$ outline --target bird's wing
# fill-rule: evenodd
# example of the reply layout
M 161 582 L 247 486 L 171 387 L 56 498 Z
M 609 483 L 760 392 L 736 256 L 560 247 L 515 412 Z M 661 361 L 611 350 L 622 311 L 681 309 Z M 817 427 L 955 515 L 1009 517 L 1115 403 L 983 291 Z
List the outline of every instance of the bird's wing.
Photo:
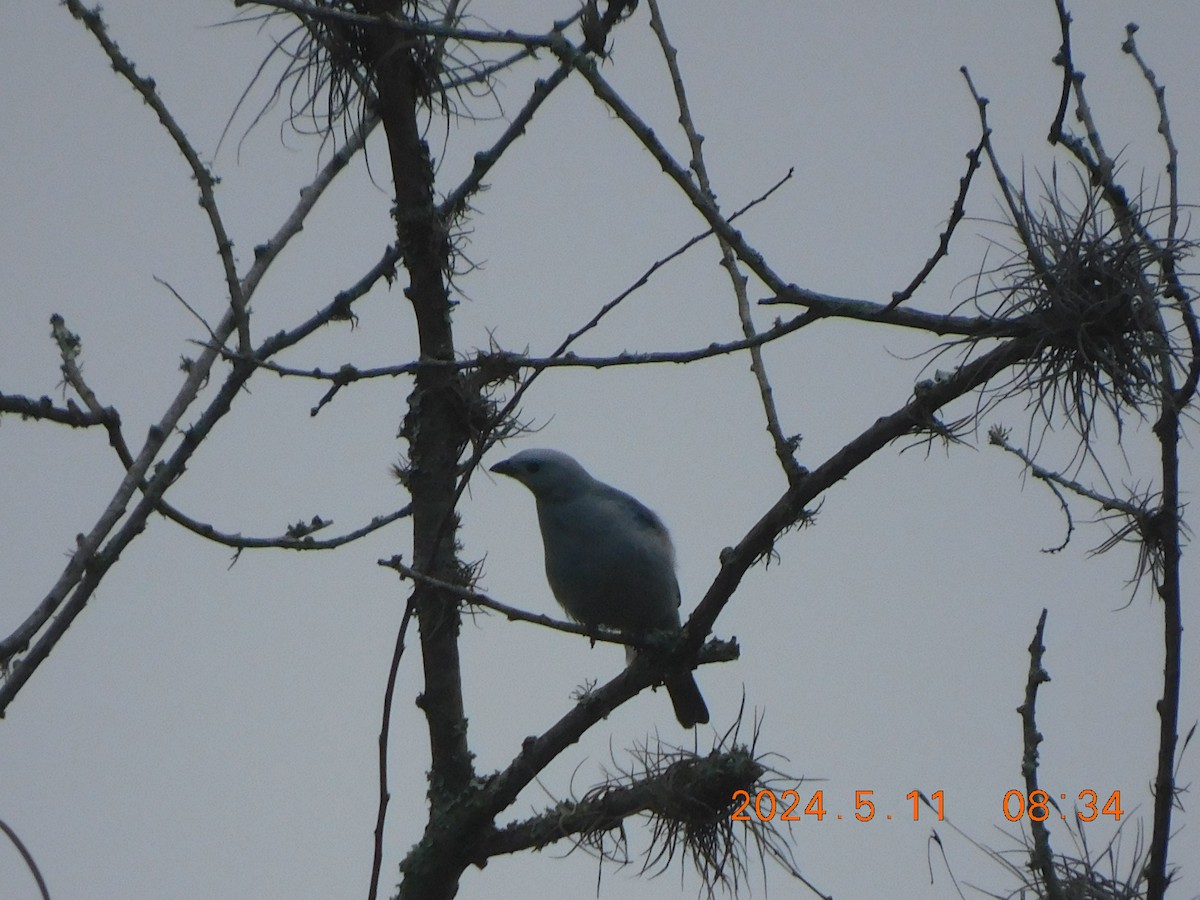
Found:
M 670 539 L 668 530 L 658 515 L 635 498 L 624 492 L 614 488 L 608 488 L 611 492 L 610 498 L 621 510 L 633 526 L 639 530 L 653 533 L 669 543 Z

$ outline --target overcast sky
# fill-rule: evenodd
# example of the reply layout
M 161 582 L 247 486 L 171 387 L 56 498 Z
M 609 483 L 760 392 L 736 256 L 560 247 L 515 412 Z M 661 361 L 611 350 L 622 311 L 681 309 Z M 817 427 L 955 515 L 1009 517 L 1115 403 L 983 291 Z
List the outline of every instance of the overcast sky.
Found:
M 815 525 L 785 536 L 772 565 L 753 569 L 715 631 L 740 640 L 742 659 L 698 672 L 714 721 L 695 735 L 703 752 L 745 706 L 782 789 L 823 790 L 830 817 L 794 828 L 796 862 L 815 885 L 836 897 L 957 897 L 951 877 L 1003 894 L 1017 884 L 948 823 L 913 822 L 906 793 L 943 791 L 948 819 L 983 846 L 1017 849 L 1000 803 L 1021 781 L 1020 705 L 1037 615 L 1048 607 L 1040 783 L 1054 794 L 1120 790 L 1126 815 L 1117 859 L 1124 874 L 1149 831 L 1162 663 L 1161 605 L 1144 589 L 1130 600 L 1135 549 L 1088 555 L 1110 532 L 1081 504 L 1072 545 L 1051 556 L 1066 527 L 1056 500 L 978 434 L 968 447 L 890 446 L 826 495 Z M 381 695 L 407 588 L 375 560 L 409 550 L 407 522 L 332 554 L 231 553 L 153 519 L 0 722 L 0 814 L 35 854 L 55 900 L 365 897 L 370 872 Z M 1057 17 L 1049 0 L 908 2 L 687 3 L 666 10 L 720 202 L 732 211 L 795 169 L 788 185 L 738 224 L 778 272 L 804 288 L 880 301 L 905 285 L 934 249 L 979 130 L 976 110 L 958 69 L 966 64 L 989 105 L 996 145 L 1014 176 L 1048 176 L 1055 156 L 1045 140 L 1059 94 Z M 217 257 L 183 159 L 92 39 L 58 3 L 17 0 L 0 8 L 0 146 L 0 392 L 63 398 L 48 317 L 58 312 L 82 339 L 84 375 L 137 444 L 173 396 L 205 330 L 156 278 L 214 323 L 226 304 Z M 455 322 L 459 345 L 544 353 L 704 225 L 677 189 L 584 84 L 574 79 L 555 93 L 473 202 Z M 526 396 L 524 418 L 542 429 L 494 455 L 532 446 L 558 447 L 657 510 L 675 535 L 685 612 L 704 594 L 719 558 L 784 490 L 745 356 L 685 366 L 554 371 Z M 224 530 L 266 536 L 318 514 L 345 532 L 406 502 L 390 475 L 409 382 L 360 383 L 311 417 L 324 385 L 257 377 L 168 496 L 179 508 Z M 279 64 L 237 105 L 280 29 L 228 24 L 232 3 L 108 0 L 103 12 L 119 45 L 150 77 L 221 183 L 217 196 L 244 270 L 329 152 L 285 126 L 279 105 L 252 128 Z M 1139 22 L 1138 43 L 1168 91 L 1185 201 L 1198 197 L 1200 17 L 1192 0 L 1076 2 L 1075 54 L 1109 150 L 1121 153 L 1127 184 L 1161 192 L 1165 161 L 1150 91 L 1120 46 L 1127 21 Z M 5 418 L 0 427 L 0 635 L 12 632 L 54 583 L 79 532 L 90 530 L 122 476 L 103 435 Z M 785 432 L 803 434 L 799 460 L 812 467 L 907 399 L 930 363 L 926 337 L 840 323 L 800 332 L 766 351 Z M 568 709 L 576 686 L 619 671 L 619 650 L 483 615 L 463 627 L 464 685 L 477 771 L 491 773 Z M 307 317 L 371 266 L 393 238 L 382 133 L 325 198 L 256 294 L 252 326 L 258 339 Z M 730 285 L 710 241 L 660 274 L 576 346 L 581 354 L 699 347 L 740 335 Z M 544 577 L 532 498 L 516 483 L 478 476 L 462 504 L 464 559 L 484 561 L 481 588 L 514 605 L 558 615 Z M 557 760 L 511 811 L 511 819 L 589 790 L 651 735 L 690 746 L 661 691 L 635 698 Z M 427 750 L 415 640 L 397 686 L 384 891 L 424 823 Z M 400 363 L 415 356 L 410 310 L 398 285 L 360 300 L 358 327 L 331 327 L 280 361 L 303 368 Z M 554 62 L 548 57 L 503 74 L 496 95 L 469 103 L 475 121 L 437 119 L 428 134 L 443 191 L 455 186 Z M 643 8 L 618 30 L 604 73 L 683 160 L 687 157 L 663 63 Z M 596 861 L 558 846 L 467 871 L 460 897 L 595 897 Z M 1003 261 L 994 183 L 981 175 L 948 259 L 912 303 L 943 312 L 970 298 L 976 271 Z M 1124 456 L 1101 431 L 1113 483 L 1143 490 L 1156 482 L 1149 424 L 1128 421 Z M 574 11 L 574 2 L 476 0 L 477 24 L 542 31 Z M 695 896 L 691 871 L 644 880 L 634 867 L 602 870 L 602 897 Z M 1196 556 L 1186 558 L 1182 734 L 1197 721 Z M 1171 852 L 1183 871 L 1173 897 L 1200 897 L 1200 835 L 1185 795 Z M 25 900 L 37 890 L 14 849 L 0 840 L 0 897 Z M 859 824 L 850 815 L 859 789 L 895 818 Z M 988 414 L 1024 441 L 1029 413 L 1013 404 Z M 1047 438 L 1045 463 L 1066 465 L 1070 435 Z M 1180 785 L 1197 782 L 1198 758 L 1192 747 L 1179 764 Z M 767 865 L 772 896 L 793 896 L 793 882 Z M 1093 851 L 1115 832 L 1103 819 L 1086 832 Z M 1183 483 L 1190 499 L 1199 460 L 1190 446 Z M 1057 851 L 1075 850 L 1060 822 L 1051 833 Z M 629 829 L 630 854 L 646 850 L 647 833 Z

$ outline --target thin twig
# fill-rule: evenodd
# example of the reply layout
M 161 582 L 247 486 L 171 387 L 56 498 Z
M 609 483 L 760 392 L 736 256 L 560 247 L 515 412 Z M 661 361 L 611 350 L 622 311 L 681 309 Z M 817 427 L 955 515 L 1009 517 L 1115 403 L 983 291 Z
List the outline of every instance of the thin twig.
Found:
M 688 101 L 683 78 L 678 65 L 678 52 L 669 40 L 657 0 L 649 0 L 651 27 L 657 37 L 669 70 L 679 112 L 679 122 L 688 139 L 692 157 L 690 165 L 700 189 L 713 211 L 719 210 L 715 192 L 704 161 L 702 136 L 697 131 Z M 771 383 L 760 345 L 751 343 L 749 347 L 750 367 L 756 383 L 767 427 L 777 459 L 788 481 L 795 482 L 807 474 L 796 458 L 800 437 L 784 435 Z M 723 265 L 729 275 L 736 301 L 736 307 L 744 339 L 752 342 L 757 336 L 746 288 L 748 280 L 739 267 L 737 257 L 729 241 L 722 234 L 716 233 Z
M 1144 521 L 1151 515 L 1146 509 L 1139 505 L 1113 496 L 1102 494 L 1057 472 L 1052 471 L 1036 463 L 1027 452 L 1009 443 L 1002 430 L 993 428 L 989 433 L 989 442 L 1012 454 L 1021 460 L 1035 478 L 1063 488 L 1070 492 L 1094 502 L 1104 510 L 1118 511 L 1137 521 Z
M 50 900 L 50 895 L 44 879 L 32 855 L 15 831 L 2 820 L 0 820 L 0 828 L 10 840 L 20 854 L 35 880 L 43 900 Z
M 156 465 L 160 451 L 208 380 L 212 367 L 221 354 L 212 346 L 191 364 L 181 387 L 158 423 L 150 428 L 146 442 L 133 461 L 104 511 L 89 532 L 81 536 L 67 565 L 47 594 L 16 630 L 0 642 L 0 665 L 22 651 L 29 650 L 0 686 L 0 717 L 87 603 L 97 586 L 128 544 L 145 529 L 147 519 L 157 509 L 164 493 L 183 472 L 194 451 L 230 408 L 239 391 L 255 370 L 253 366 L 237 366 L 170 457 Z M 257 253 L 249 272 L 239 281 L 237 295 L 248 301 L 275 258 L 303 226 L 305 218 L 337 174 L 364 145 L 368 128 L 357 131 L 323 168 L 315 180 L 302 190 L 299 202 L 268 243 Z M 117 67 L 120 74 L 131 80 L 159 115 L 160 121 L 178 143 L 186 140 L 153 89 L 153 80 L 142 79 L 109 38 L 98 12 L 84 10 L 78 0 L 67 0 L 68 10 L 85 24 Z M 240 317 L 231 307 L 215 329 L 216 344 L 221 345 L 238 329 Z M 220 228 L 216 232 L 223 259 L 231 252 Z M 143 497 L 129 513 L 128 505 L 138 489 Z M 220 221 L 213 198 L 210 220 Z M 154 478 L 146 479 L 150 466 L 155 465 Z M 30 642 L 45 629 L 32 648 Z
M 886 304 L 863 299 L 850 298 L 821 293 L 789 283 L 772 269 L 760 252 L 753 248 L 741 233 L 726 220 L 691 179 L 686 168 L 677 162 L 648 124 L 638 116 L 619 94 L 602 76 L 593 59 L 556 47 L 555 52 L 572 61 L 600 99 L 626 125 L 665 173 L 683 192 L 691 204 L 705 219 L 716 234 L 727 240 L 741 262 L 773 292 L 774 298 L 759 302 L 806 306 L 815 317 L 843 318 L 897 325 L 938 334 L 959 333 L 983 334 L 997 327 L 1007 327 L 986 317 L 959 317 L 932 313 L 901 307 L 889 311 Z
M 233 252 L 233 244 L 227 233 L 216 202 L 214 190 L 216 181 L 157 92 L 154 79 L 138 75 L 134 64 L 120 50 L 116 43 L 109 38 L 105 25 L 98 10 L 89 10 L 78 0 L 64 0 L 73 16 L 83 22 L 108 56 L 114 69 L 124 77 L 156 114 L 161 124 L 171 137 L 189 165 L 200 191 L 200 204 L 207 216 L 224 270 L 225 280 L 239 336 L 239 345 L 243 353 L 250 352 L 249 324 L 247 310 L 247 295 L 238 277 Z
M 538 80 L 524 105 L 497 141 L 488 149 L 475 154 L 472 170 L 459 186 L 450 192 L 438 207 L 438 215 L 447 222 L 465 212 L 469 198 L 479 190 L 484 178 L 505 152 L 525 131 L 537 110 L 556 88 L 565 81 L 571 70 L 570 64 L 561 63 L 548 78 Z
M 974 173 L 980 168 L 980 156 L 988 141 L 988 137 L 985 131 L 976 147 L 967 153 L 968 166 L 967 171 L 960 179 L 959 192 L 953 204 L 946 228 L 940 233 L 938 246 L 908 286 L 894 294 L 886 309 L 890 311 L 911 298 L 920 285 L 924 283 L 938 263 L 948 255 L 950 242 L 954 231 L 965 215 L 965 204 Z
M 65 382 L 72 387 L 92 414 L 103 419 L 110 443 L 127 470 L 133 465 L 133 457 L 124 438 L 119 417 L 111 407 L 104 407 L 84 378 L 78 363 L 78 355 L 81 349 L 80 338 L 68 329 L 62 316 L 57 313 L 51 316 L 52 334 L 59 347 L 61 362 L 60 370 L 63 374 Z
M 1035 713 L 1038 688 L 1052 679 L 1041 664 L 1044 651 L 1043 636 L 1048 610 L 1043 609 L 1039 618 L 1034 637 L 1029 646 L 1030 663 L 1023 704 L 1016 710 L 1022 719 L 1023 753 L 1021 768 L 1025 784 L 1025 800 L 1032 804 L 1034 792 L 1039 791 L 1037 775 L 1038 765 L 1038 747 L 1044 737 L 1037 731 Z M 1054 865 L 1054 859 L 1049 840 L 1049 833 L 1044 823 L 1030 816 L 1034 847 L 1031 853 L 1030 866 L 1040 874 L 1049 900 L 1062 900 L 1063 894 Z
M 407 603 L 397 634 L 384 697 L 380 732 L 378 738 L 378 770 L 379 798 L 373 844 L 373 858 L 368 896 L 368 900 L 376 900 L 383 859 L 386 814 L 390 799 L 387 759 L 391 716 L 399 666 L 405 650 L 405 641 L 415 610 L 415 602 L 410 598 Z
M 1127 37 L 1121 48 L 1134 58 L 1153 92 L 1159 113 L 1158 133 L 1162 136 L 1167 155 L 1166 169 L 1168 176 L 1168 227 L 1165 245 L 1158 256 L 1167 287 L 1163 293 L 1173 301 L 1183 320 L 1188 335 L 1191 353 L 1187 376 L 1176 392 L 1175 403 L 1180 408 L 1190 403 L 1200 384 L 1200 327 L 1188 291 L 1182 282 L 1177 267 L 1177 249 L 1180 243 L 1179 233 L 1180 207 L 1178 182 L 1179 170 L 1179 153 L 1173 138 L 1165 96 L 1166 90 L 1139 52 L 1134 39 L 1138 26 L 1132 23 L 1126 26 Z
M 1070 34 L 1071 17 L 1063 0 L 1054 0 L 1060 26 L 1061 42 L 1059 51 L 1053 61 L 1062 67 L 1064 73 L 1059 102 L 1048 135 L 1048 140 L 1052 145 L 1057 143 L 1062 139 L 1064 122 L 1070 98 L 1073 81 L 1072 67 L 1069 63 L 1072 57 Z
M 303 524 L 289 528 L 289 533 L 278 537 L 247 537 L 240 534 L 220 531 L 210 524 L 195 519 L 164 502 L 161 511 L 178 524 L 206 539 L 240 551 L 248 549 L 278 549 L 302 551 L 335 549 L 354 542 L 411 514 L 411 505 L 406 505 L 389 513 L 372 517 L 370 521 L 355 529 L 332 538 L 314 539 Z M 318 526 L 322 528 L 334 524 L 329 521 L 318 521 Z M 302 536 L 296 536 L 295 532 L 304 532 Z
M 511 621 L 520 621 L 586 637 L 595 641 L 630 646 L 648 646 L 645 641 L 613 632 L 600 631 L 580 624 L 565 621 L 541 614 L 531 613 L 497 600 L 483 593 L 433 577 L 413 569 L 401 561 L 399 557 L 378 560 L 378 565 L 398 571 L 402 576 L 429 586 L 462 600 L 469 604 L 486 608 L 502 614 Z
M 1010 216 L 1012 226 L 1017 232 L 1030 264 L 1044 282 L 1048 280 L 1049 266 L 1031 232 L 1026 210 L 1015 194 L 991 142 L 991 131 L 987 115 L 988 98 L 979 93 L 967 67 L 963 66 L 960 70 L 976 103 L 982 133 L 983 145 Z

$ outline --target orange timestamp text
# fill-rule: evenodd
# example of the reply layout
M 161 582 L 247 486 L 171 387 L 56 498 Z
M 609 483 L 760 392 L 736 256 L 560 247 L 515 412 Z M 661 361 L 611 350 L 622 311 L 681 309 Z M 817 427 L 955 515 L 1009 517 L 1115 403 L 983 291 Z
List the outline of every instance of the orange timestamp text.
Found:
M 806 816 L 819 822 L 831 815 L 836 821 L 850 816 L 850 812 L 840 813 L 826 809 L 824 791 L 818 788 L 807 800 L 797 790 L 787 789 L 778 794 L 772 789 L 764 788 L 752 795 L 746 790 L 736 790 L 732 796 L 735 806 L 729 817 L 735 821 L 772 821 L 778 817 L 781 821 L 803 821 Z M 904 796 L 912 803 L 912 821 L 919 821 L 921 800 L 933 811 L 938 821 L 944 820 L 944 791 L 938 790 L 926 797 L 921 791 L 913 790 Z M 877 811 L 873 790 L 858 790 L 854 792 L 853 821 L 866 822 L 876 819 Z M 881 818 L 892 821 L 895 817 L 892 813 L 882 813 Z
M 1003 800 L 1003 814 L 1009 822 L 1016 822 L 1027 816 L 1033 822 L 1044 822 L 1050 818 L 1052 804 L 1057 810 L 1057 805 L 1046 790 L 1036 789 L 1027 794 L 1014 788 L 1006 793 Z M 1079 792 L 1076 799 L 1083 807 L 1075 809 L 1078 821 L 1089 822 L 1096 821 L 1100 815 L 1107 815 L 1119 822 L 1123 814 L 1121 803 L 1120 790 L 1114 790 L 1101 807 L 1098 793 L 1094 790 L 1086 789 Z M 1059 799 L 1066 801 L 1068 794 L 1060 792 Z M 1065 821 L 1068 816 L 1060 811 L 1060 818 Z

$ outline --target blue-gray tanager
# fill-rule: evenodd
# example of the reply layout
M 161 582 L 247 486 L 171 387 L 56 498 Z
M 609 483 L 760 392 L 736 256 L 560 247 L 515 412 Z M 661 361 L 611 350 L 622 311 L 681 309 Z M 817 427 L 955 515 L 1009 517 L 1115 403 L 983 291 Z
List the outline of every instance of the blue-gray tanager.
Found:
M 560 451 L 530 448 L 491 467 L 491 471 L 514 478 L 534 493 L 545 552 L 545 570 L 554 596 L 571 618 L 590 627 L 605 626 L 640 635 L 656 630 L 678 631 L 682 627 L 679 613 L 680 593 L 675 572 L 675 555 L 669 533 L 657 515 L 633 497 L 592 477 L 576 460 Z M 669 675 L 665 683 L 679 721 L 685 728 L 709 722 L 709 712 L 691 672 Z

